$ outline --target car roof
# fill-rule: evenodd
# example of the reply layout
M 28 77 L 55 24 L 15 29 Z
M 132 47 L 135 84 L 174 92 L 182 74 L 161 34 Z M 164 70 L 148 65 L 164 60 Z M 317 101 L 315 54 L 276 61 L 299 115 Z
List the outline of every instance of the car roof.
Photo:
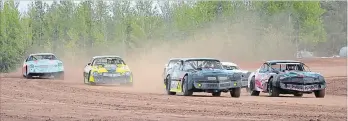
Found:
M 220 61 L 220 60 L 213 58 L 182 58 L 180 59 L 184 61 L 188 61 L 201 60 L 209 60 Z
M 237 64 L 230 62 L 221 62 L 222 65 L 233 66 L 237 66 Z
M 52 53 L 32 53 L 34 54 L 29 54 L 32 55 L 56 55 Z
M 266 61 L 266 63 L 272 63 L 270 64 L 275 63 L 303 63 L 301 61 L 291 60 L 268 60 L 270 61 Z
M 100 58 L 122 58 L 120 56 L 112 55 L 106 55 L 102 56 L 96 56 L 92 57 L 93 59 Z
M 182 58 L 170 58 L 169 61 L 173 61 L 180 60 Z

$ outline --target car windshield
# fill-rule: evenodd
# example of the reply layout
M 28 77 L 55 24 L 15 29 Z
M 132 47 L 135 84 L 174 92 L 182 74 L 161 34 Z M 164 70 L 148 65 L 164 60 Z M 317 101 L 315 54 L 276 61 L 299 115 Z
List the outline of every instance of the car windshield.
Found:
M 184 69 L 187 70 L 192 70 L 207 69 L 223 69 L 222 65 L 221 65 L 220 61 L 214 60 L 187 60 L 189 61 L 185 61 Z
M 45 59 L 52 60 L 57 60 L 56 56 L 54 55 L 33 55 L 29 57 L 28 60 L 29 61 L 41 60 Z
M 108 65 L 112 65 L 125 64 L 123 60 L 119 58 L 98 58 L 97 60 L 96 58 L 93 65 L 97 66 L 102 65 L 103 66 Z
M 227 70 L 231 70 L 240 69 L 236 66 L 235 66 L 223 65 L 223 68 Z
M 287 71 L 305 71 L 305 67 L 304 69 L 303 64 L 299 63 L 275 63 L 271 65 L 272 69 L 279 71 L 284 71 L 282 72 Z

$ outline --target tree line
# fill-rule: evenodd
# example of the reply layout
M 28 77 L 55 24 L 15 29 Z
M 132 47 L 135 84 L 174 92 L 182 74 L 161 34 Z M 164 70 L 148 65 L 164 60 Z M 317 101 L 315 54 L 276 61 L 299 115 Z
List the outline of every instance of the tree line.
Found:
M 117 49 L 128 51 L 143 46 L 144 43 L 159 42 L 164 42 L 171 38 L 183 39 L 191 34 L 193 31 L 203 27 L 208 24 L 220 20 L 232 18 L 238 15 L 242 12 L 253 12 L 265 23 L 271 23 L 270 16 L 276 15 L 280 13 L 286 13 L 294 35 L 296 38 L 292 41 L 299 43 L 300 47 L 325 55 L 336 54 L 342 45 L 346 45 L 346 34 L 347 30 L 346 25 L 346 1 L 330 1 L 326 2 L 312 1 L 246 1 L 170 1 L 166 0 L 140 1 L 114 1 L 110 2 L 102 1 L 82 1 L 78 3 L 71 1 L 55 1 L 51 4 L 36 0 L 29 4 L 27 12 L 21 13 L 18 9 L 18 4 L 12 0 L 8 0 L 4 1 L 0 0 L 0 43 L 0 72 L 9 72 L 16 68 L 27 54 L 35 52 L 53 52 L 60 56 L 71 56 L 89 53 L 93 53 L 102 48 L 109 51 Z M 266 29 L 269 24 L 265 24 L 261 26 Z M 324 52 L 321 48 L 325 48 Z

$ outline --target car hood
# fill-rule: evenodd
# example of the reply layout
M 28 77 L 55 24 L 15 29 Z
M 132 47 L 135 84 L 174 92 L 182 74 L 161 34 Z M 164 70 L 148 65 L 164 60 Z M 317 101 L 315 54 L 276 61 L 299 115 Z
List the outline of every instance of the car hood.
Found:
M 281 74 L 287 78 L 292 77 L 308 77 L 317 78 L 322 75 L 318 74 L 320 73 L 312 72 L 298 71 L 289 71 Z

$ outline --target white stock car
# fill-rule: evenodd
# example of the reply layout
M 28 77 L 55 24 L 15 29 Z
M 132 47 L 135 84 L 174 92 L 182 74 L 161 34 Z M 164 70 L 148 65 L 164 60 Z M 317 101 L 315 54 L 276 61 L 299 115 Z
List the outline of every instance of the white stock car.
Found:
M 242 88 L 247 88 L 248 86 L 248 78 L 251 72 L 245 70 L 241 70 L 237 64 L 230 62 L 221 62 L 223 67 L 224 67 L 224 69 L 228 70 L 242 74 Z

